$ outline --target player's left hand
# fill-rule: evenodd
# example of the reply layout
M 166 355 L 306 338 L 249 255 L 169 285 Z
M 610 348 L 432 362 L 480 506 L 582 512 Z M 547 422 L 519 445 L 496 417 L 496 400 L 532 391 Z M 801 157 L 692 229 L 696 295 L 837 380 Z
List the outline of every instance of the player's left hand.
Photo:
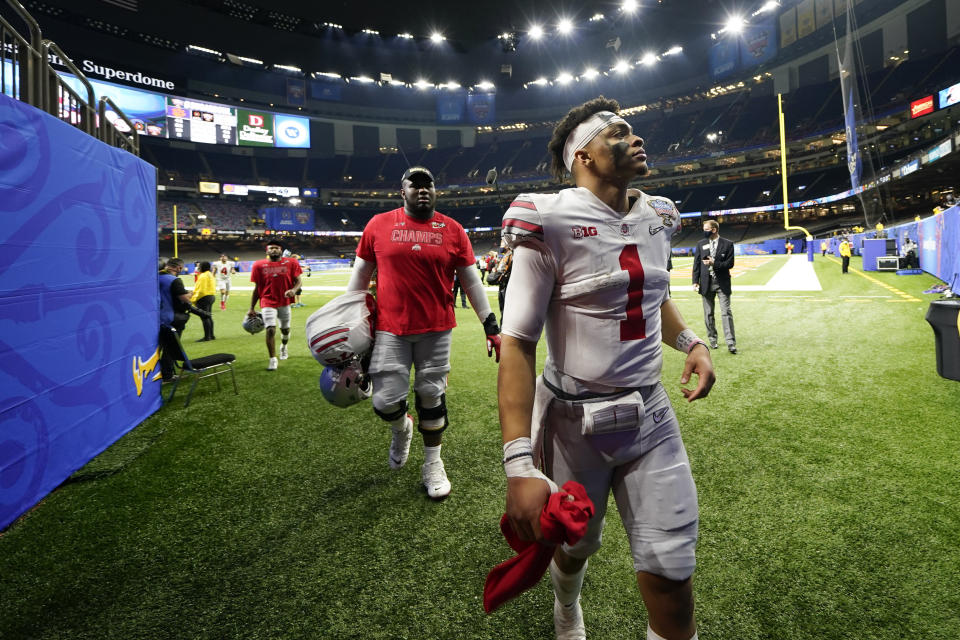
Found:
M 693 390 L 681 386 L 681 392 L 688 402 L 707 397 L 716 380 L 710 353 L 706 345 L 701 343 L 693 347 L 687 356 L 683 372 L 680 381 L 681 385 L 687 384 L 690 380 L 692 374 L 698 375 L 697 385 Z
M 495 351 L 495 360 L 498 364 L 500 360 L 501 344 L 501 338 L 499 334 L 489 335 L 486 337 L 486 341 L 488 356 L 489 357 L 493 356 Z
M 296 294 L 296 290 L 294 289 L 289 289 L 285 291 L 285 297 L 290 298 L 295 298 Z

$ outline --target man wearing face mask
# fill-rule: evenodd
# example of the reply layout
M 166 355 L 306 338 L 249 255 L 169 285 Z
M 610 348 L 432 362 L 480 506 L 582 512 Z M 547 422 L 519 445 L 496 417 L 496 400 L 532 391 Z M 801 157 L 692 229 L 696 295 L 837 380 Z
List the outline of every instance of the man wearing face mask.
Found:
M 692 275 L 694 288 L 702 297 L 704 317 L 711 348 L 716 349 L 718 345 L 718 336 L 714 314 L 716 297 L 720 300 L 721 317 L 725 340 L 730 354 L 736 354 L 737 350 L 731 304 L 731 281 L 730 270 L 734 265 L 734 246 L 732 242 L 719 236 L 719 223 L 714 220 L 708 220 L 703 223 L 703 239 L 695 249 Z
M 412 435 L 413 419 L 407 412 L 411 365 L 416 369 L 414 387 L 418 427 L 424 442 L 424 463 L 421 469 L 421 481 L 431 499 L 444 499 L 452 490 L 440 456 L 442 433 L 448 425 L 445 391 L 450 364 L 451 329 L 455 326 L 453 280 L 455 274 L 484 328 L 488 356 L 495 354 L 498 363 L 500 356 L 500 331 L 476 269 L 472 246 L 462 226 L 454 220 L 434 210 L 436 191 L 432 173 L 423 166 L 408 168 L 401 178 L 403 207 L 373 216 L 363 231 L 347 291 L 367 291 L 374 268 L 377 273 L 377 308 L 374 346 L 369 369 L 374 387 L 372 400 L 375 413 L 392 426 L 392 438 L 388 460 L 390 468 L 399 469 L 407 462 Z

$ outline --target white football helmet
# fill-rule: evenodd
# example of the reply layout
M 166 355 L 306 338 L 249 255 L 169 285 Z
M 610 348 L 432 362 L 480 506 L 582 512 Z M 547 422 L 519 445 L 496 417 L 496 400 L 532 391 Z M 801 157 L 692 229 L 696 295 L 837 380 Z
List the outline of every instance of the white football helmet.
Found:
M 353 291 L 338 296 L 310 315 L 306 322 L 305 333 L 308 348 L 318 362 L 325 366 L 343 366 L 348 362 L 361 359 L 372 349 L 374 336 L 375 299 L 367 291 Z
M 332 404 L 338 407 L 345 408 L 372 396 L 372 383 L 369 377 L 363 371 L 362 367 L 358 361 L 352 361 L 343 366 L 326 366 L 319 378 L 319 386 L 325 399 Z
M 256 334 L 265 329 L 265 325 L 263 319 L 262 314 L 258 313 L 254 316 L 245 316 L 241 327 L 250 334 Z

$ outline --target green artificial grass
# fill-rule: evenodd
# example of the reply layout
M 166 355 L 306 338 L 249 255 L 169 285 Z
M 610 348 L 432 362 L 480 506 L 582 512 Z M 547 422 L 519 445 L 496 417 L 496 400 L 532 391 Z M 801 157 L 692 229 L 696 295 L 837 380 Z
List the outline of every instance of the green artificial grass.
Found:
M 454 490 L 446 502 L 431 502 L 418 485 L 423 446 L 416 439 L 406 468 L 394 472 L 387 467 L 388 429 L 365 403 L 342 411 L 325 403 L 316 387 L 320 369 L 304 345 L 303 322 L 336 292 L 305 292 L 303 309 L 294 309 L 291 358 L 269 373 L 263 335 L 248 336 L 239 327 L 250 293 L 237 291 L 225 313 L 214 307 L 217 341 L 197 344 L 201 323 L 191 319 L 183 341 L 190 356 L 223 351 L 237 354 L 238 395 L 202 380 L 187 410 L 179 396 L 107 450 L 0 535 L 0 638 L 377 638 L 552 639 L 552 594 L 547 581 L 487 617 L 481 607 L 486 571 L 512 554 L 497 530 L 505 492 L 496 404 L 496 365 L 486 355 L 482 330 L 472 310 L 458 309 L 448 393 L 451 428 L 445 433 L 443 455 Z M 920 299 L 913 303 L 818 254 L 815 264 L 823 292 L 734 292 L 733 304 L 740 355 L 713 351 L 718 382 L 708 399 L 687 404 L 679 394 L 680 353 L 665 351 L 663 380 L 678 414 L 698 487 L 701 518 L 695 586 L 700 637 L 728 640 L 956 638 L 960 623 L 960 463 L 960 384 L 936 376 L 933 334 L 924 319 L 933 277 L 873 273 L 869 276 Z M 611 506 L 603 547 L 591 560 L 582 597 L 589 638 L 643 638 L 646 621 L 622 527 Z M 689 324 L 703 336 L 700 296 L 684 291 L 675 298 Z M 319 273 L 307 285 L 328 284 Z

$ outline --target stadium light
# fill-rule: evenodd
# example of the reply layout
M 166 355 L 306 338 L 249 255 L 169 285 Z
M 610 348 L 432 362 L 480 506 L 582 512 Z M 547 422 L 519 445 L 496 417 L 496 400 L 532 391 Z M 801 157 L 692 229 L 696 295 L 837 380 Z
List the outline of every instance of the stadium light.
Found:
M 623 73 L 629 70 L 630 66 L 628 62 L 624 60 L 619 60 L 611 69 L 619 73 Z
M 368 76 L 358 76 L 352 77 L 350 79 L 359 83 L 366 84 L 375 82 L 375 80 Z
M 343 29 L 342 25 L 334 23 L 328 22 L 324 22 L 322 26 L 333 29 L 338 29 L 342 30 Z
M 636 11 L 638 7 L 638 3 L 634 0 L 624 0 L 621 6 L 621 10 L 625 13 L 630 14 Z
M 277 64 L 273 64 L 273 68 L 288 71 L 296 73 L 302 73 L 302 69 L 298 67 L 291 65 Z
M 365 28 L 361 30 L 363 33 L 371 35 L 380 35 L 379 31 L 378 31 L 374 29 L 366 28 Z
M 396 37 L 403 39 L 413 39 L 414 37 L 412 34 L 408 33 L 404 32 L 406 33 L 401 33 Z
M 222 58 L 222 53 L 218 51 L 210 49 L 205 47 L 193 45 L 187 45 L 187 50 L 191 52 L 196 52 L 209 54 L 217 56 Z
M 241 56 L 236 56 L 237 59 L 243 62 L 255 65 L 263 66 L 263 61 L 257 59 Z
M 540 86 L 545 85 L 549 83 L 548 79 L 544 77 L 540 77 L 524 85 L 524 89 L 525 88 L 530 85 Z
M 342 77 L 339 73 L 331 72 L 315 72 L 312 74 L 314 77 L 318 76 L 322 76 L 327 77 L 333 79 L 342 79 Z
M 561 72 L 556 79 L 556 83 L 563 85 L 569 84 L 574 79 L 572 75 L 566 72 Z
M 666 56 L 679 54 L 683 52 L 682 46 L 674 46 L 667 50 L 663 55 Z
M 431 83 L 426 80 L 422 78 L 413 83 L 416 88 L 421 90 L 433 87 L 432 83 Z
M 721 31 L 721 33 L 726 32 L 736 35 L 741 33 L 746 23 L 745 19 L 741 16 L 736 16 L 736 15 L 729 18 L 725 26 Z
M 776 10 L 781 6 L 777 0 L 768 0 L 763 6 L 753 13 L 754 16 L 759 14 L 771 12 Z
M 433 32 L 430 37 L 430 40 L 434 43 L 440 43 L 444 41 L 445 37 L 441 33 L 437 32 Z
M 441 85 L 440 86 L 449 90 L 453 90 L 461 88 L 461 84 L 451 80 L 446 83 Z
M 542 37 L 544 33 L 543 28 L 539 25 L 534 24 L 530 27 L 528 31 L 529 37 L 534 40 L 538 40 Z
M 573 29 L 573 22 L 567 18 L 563 18 L 558 22 L 557 29 L 558 33 L 566 35 L 571 33 Z
M 495 85 L 491 82 L 485 80 L 480 82 L 476 86 L 476 88 L 487 91 L 487 90 L 491 90 L 495 88 Z
M 647 52 L 638 62 L 640 63 L 649 66 L 653 65 L 657 60 L 657 56 L 651 52 Z
M 591 22 L 596 22 L 604 20 L 604 15 L 601 13 L 596 13 L 588 20 Z
M 587 68 L 584 72 L 582 77 L 586 79 L 591 80 L 595 78 L 599 75 L 599 71 L 593 68 Z

